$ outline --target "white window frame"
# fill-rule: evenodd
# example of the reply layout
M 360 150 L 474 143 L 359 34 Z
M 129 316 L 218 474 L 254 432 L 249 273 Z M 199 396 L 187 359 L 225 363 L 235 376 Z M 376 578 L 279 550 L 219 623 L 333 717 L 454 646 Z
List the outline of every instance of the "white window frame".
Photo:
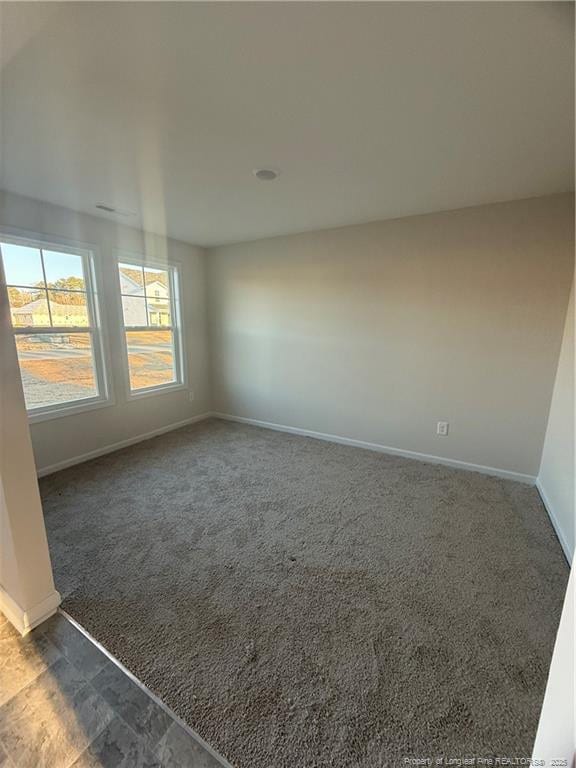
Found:
M 184 390 L 188 389 L 188 369 L 185 346 L 181 309 L 182 305 L 181 288 L 181 263 L 174 261 L 159 261 L 138 254 L 118 252 L 116 260 L 119 311 L 122 331 L 124 379 L 126 396 L 128 400 L 135 400 L 154 395 Z M 119 268 L 121 264 L 145 269 L 149 268 L 167 271 L 169 279 L 169 299 L 172 322 L 171 326 L 160 326 L 151 328 L 147 326 L 125 326 L 124 318 Z M 130 371 L 128 355 L 127 332 L 145 332 L 150 330 L 154 331 L 171 330 L 173 339 L 175 378 L 174 382 L 132 390 L 130 383 Z
M 29 422 L 34 423 L 72 415 L 112 405 L 114 400 L 110 383 L 109 371 L 110 367 L 106 352 L 105 333 L 100 309 L 97 270 L 97 248 L 90 245 L 18 230 L 0 228 L 0 245 L 4 243 L 31 247 L 42 250 L 50 250 L 79 256 L 82 260 L 89 326 L 44 326 L 12 327 L 15 337 L 19 335 L 34 335 L 88 333 L 91 337 L 95 378 L 99 394 L 95 397 L 86 398 L 27 409 Z M 11 284 L 6 280 L 3 288 Z

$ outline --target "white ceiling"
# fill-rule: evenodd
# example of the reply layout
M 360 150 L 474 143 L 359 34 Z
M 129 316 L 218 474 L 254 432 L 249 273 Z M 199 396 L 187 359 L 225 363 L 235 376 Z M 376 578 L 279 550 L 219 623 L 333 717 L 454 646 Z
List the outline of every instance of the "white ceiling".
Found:
M 124 222 L 202 245 L 209 245 L 570 190 L 573 186 L 574 45 L 572 3 L 535 2 L 423 3 L 14 3 L 1 3 L 2 188 L 95 214 L 94 203 L 103 202 L 138 213 Z M 283 169 L 277 182 L 258 182 L 250 171 L 268 165 Z

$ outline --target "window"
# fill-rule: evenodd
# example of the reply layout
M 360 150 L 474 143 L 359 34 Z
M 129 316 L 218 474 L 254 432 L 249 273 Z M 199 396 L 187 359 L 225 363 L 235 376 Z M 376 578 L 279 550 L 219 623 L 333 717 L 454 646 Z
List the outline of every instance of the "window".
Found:
M 120 262 L 119 267 L 119 277 L 125 335 L 129 389 L 132 394 L 139 394 L 178 387 L 184 384 L 181 333 L 178 294 L 178 269 L 174 266 L 154 267 L 135 262 Z
M 101 404 L 108 399 L 94 286 L 92 254 L 88 251 L 71 249 L 62 246 L 0 236 L 0 254 L 3 263 L 26 405 L 31 417 L 46 418 L 60 411 L 64 414 Z

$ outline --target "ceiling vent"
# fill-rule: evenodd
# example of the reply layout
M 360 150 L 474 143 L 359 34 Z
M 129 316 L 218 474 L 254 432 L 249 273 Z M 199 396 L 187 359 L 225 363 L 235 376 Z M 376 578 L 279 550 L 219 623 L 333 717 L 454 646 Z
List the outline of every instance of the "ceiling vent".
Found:
M 95 206 L 98 209 L 105 212 L 125 217 L 130 217 L 136 215 L 134 212 L 126 210 L 113 207 L 104 203 L 96 203 Z

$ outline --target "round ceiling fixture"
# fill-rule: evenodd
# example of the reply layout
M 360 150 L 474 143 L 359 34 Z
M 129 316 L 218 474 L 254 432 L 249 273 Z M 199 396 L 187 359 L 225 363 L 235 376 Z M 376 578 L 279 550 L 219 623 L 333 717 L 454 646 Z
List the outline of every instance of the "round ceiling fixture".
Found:
M 271 181 L 276 179 L 280 173 L 279 169 L 269 168 L 258 168 L 253 170 L 253 175 L 261 181 Z

